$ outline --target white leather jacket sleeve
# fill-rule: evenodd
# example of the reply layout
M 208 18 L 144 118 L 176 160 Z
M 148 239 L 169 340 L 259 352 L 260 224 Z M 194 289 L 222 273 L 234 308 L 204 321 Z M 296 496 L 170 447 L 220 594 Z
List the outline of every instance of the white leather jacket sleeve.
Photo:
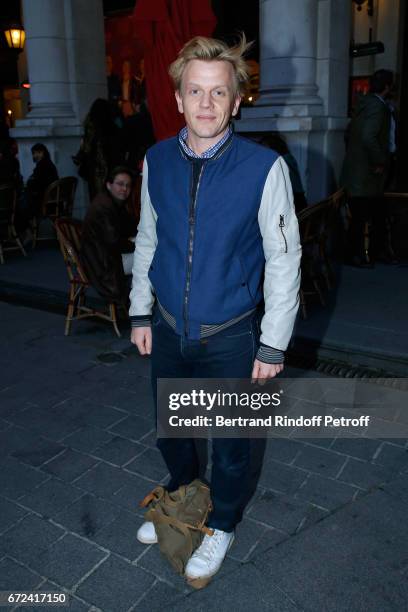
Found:
M 284 160 L 280 156 L 272 166 L 265 183 L 258 215 L 258 221 L 263 240 L 263 247 L 265 258 L 264 294 L 265 306 L 265 312 L 261 324 L 261 343 L 285 351 L 291 337 L 299 304 L 300 270 L 301 248 L 300 244 L 298 224 L 293 201 L 293 195 L 288 168 Z
M 130 295 L 130 304 L 129 315 L 134 316 L 151 315 L 154 299 L 154 295 L 152 286 L 148 276 L 149 269 L 157 246 L 157 238 L 156 227 L 157 215 L 152 205 L 148 190 L 148 167 L 146 158 L 145 157 L 143 168 L 143 176 L 141 194 L 141 210 L 140 221 L 138 227 L 138 232 L 136 237 L 132 272 L 133 276 L 132 283 L 132 289 Z

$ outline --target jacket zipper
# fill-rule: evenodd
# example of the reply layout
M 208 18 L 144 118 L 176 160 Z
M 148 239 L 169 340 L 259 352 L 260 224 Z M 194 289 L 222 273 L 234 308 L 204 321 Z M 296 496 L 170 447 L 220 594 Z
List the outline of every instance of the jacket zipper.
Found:
M 195 225 L 196 204 L 202 175 L 204 168 L 204 163 L 203 163 L 200 170 L 197 183 L 194 200 L 191 203 L 189 213 L 189 232 L 188 255 L 188 260 L 187 275 L 184 296 L 184 311 L 185 333 L 186 338 L 189 332 L 188 311 L 189 297 L 190 293 L 192 268 Z
M 280 215 L 279 226 L 284 242 L 285 248 L 284 252 L 287 253 L 288 251 L 288 247 L 287 242 L 283 229 L 285 226 L 284 215 Z

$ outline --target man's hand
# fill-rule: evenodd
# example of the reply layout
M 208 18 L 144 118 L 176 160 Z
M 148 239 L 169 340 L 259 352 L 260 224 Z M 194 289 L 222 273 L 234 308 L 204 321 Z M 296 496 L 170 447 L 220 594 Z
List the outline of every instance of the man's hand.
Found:
M 261 385 L 264 385 L 267 380 L 274 377 L 281 372 L 284 368 L 284 364 L 271 364 L 265 363 L 255 359 L 252 373 L 251 378 L 251 382 L 256 382 Z
M 131 343 L 136 345 L 141 355 L 151 354 L 152 346 L 152 333 L 150 327 L 134 327 L 131 331 Z

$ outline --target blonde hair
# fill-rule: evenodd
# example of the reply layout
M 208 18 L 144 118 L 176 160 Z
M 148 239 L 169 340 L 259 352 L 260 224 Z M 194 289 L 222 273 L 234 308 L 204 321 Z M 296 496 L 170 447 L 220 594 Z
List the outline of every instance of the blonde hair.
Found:
M 245 85 L 249 78 L 249 67 L 244 58 L 245 52 L 252 46 L 252 42 L 247 43 L 244 33 L 242 33 L 239 41 L 234 47 L 229 47 L 227 44 L 220 40 L 198 36 L 193 38 L 184 45 L 180 51 L 177 58 L 169 67 L 169 73 L 174 83 L 176 91 L 180 90 L 184 72 L 189 61 L 196 59 L 206 61 L 227 61 L 232 65 L 234 73 L 235 85 L 235 95 L 243 93 Z

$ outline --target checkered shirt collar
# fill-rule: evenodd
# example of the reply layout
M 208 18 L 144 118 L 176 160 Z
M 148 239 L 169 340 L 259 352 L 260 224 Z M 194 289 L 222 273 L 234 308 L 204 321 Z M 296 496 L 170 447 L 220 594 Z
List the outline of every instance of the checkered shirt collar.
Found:
M 213 157 L 221 148 L 229 138 L 233 132 L 231 125 L 229 125 L 228 129 L 223 137 L 214 145 L 205 151 L 200 155 L 196 154 L 187 144 L 188 131 L 186 126 L 181 129 L 178 136 L 179 142 L 183 150 L 187 156 L 192 157 L 198 159 L 208 159 Z

